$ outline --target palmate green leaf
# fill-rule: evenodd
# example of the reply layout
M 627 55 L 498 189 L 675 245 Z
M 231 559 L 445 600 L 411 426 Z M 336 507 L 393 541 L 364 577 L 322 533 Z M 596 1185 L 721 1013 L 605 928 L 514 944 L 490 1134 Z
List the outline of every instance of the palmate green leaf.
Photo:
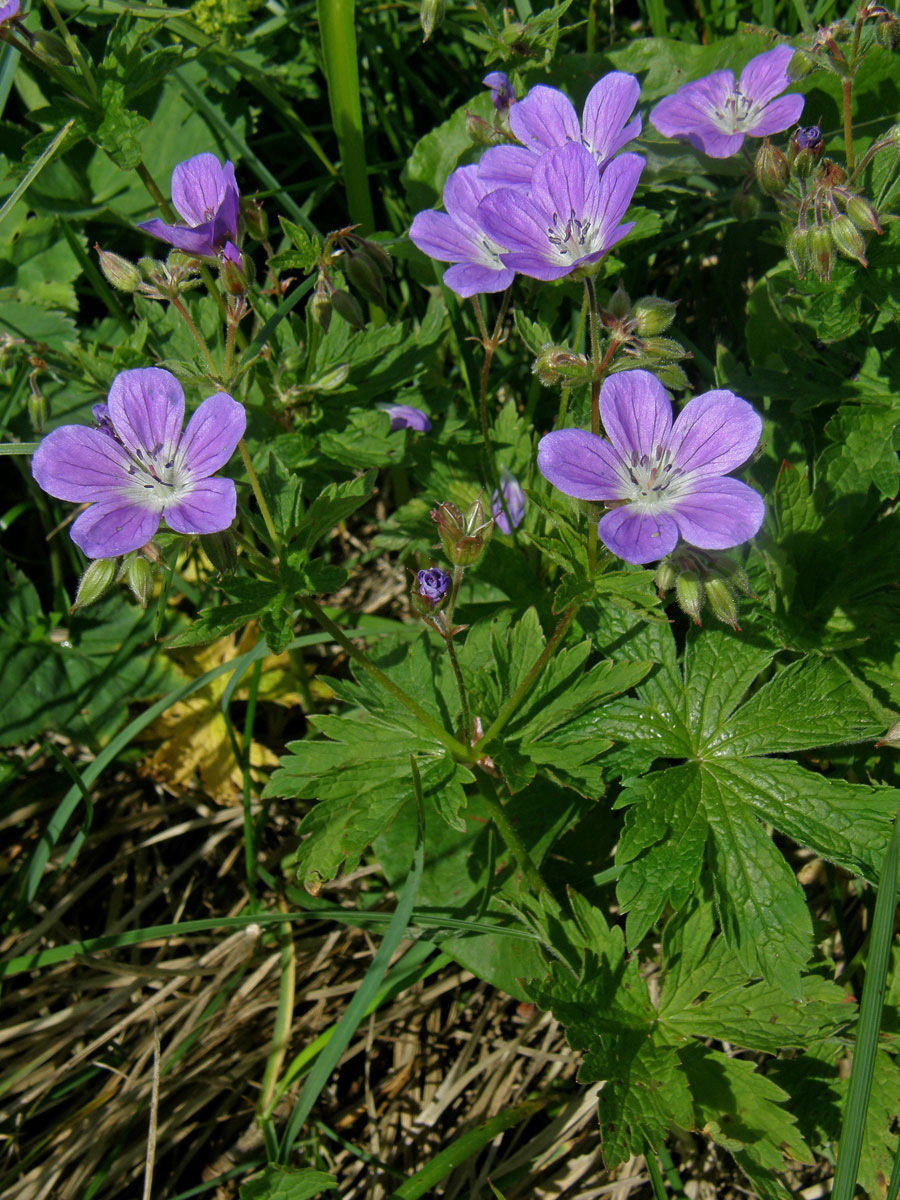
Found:
M 723 932 L 745 970 L 798 998 L 799 971 L 811 947 L 811 924 L 801 888 L 761 822 L 769 823 L 830 859 L 875 878 L 896 800 L 893 790 L 835 781 L 790 761 L 762 757 L 875 737 L 884 721 L 878 705 L 839 663 L 812 655 L 775 671 L 742 705 L 740 700 L 759 672 L 773 670 L 775 650 L 712 629 L 689 637 L 681 673 L 673 669 L 674 643 L 660 670 L 641 687 L 637 700 L 617 700 L 589 719 L 599 733 L 644 749 L 647 756 L 687 760 L 626 784 L 617 804 L 628 809 L 616 859 L 622 868 L 618 883 L 619 902 L 626 913 L 629 944 L 637 945 L 668 903 L 677 909 L 696 890 L 702 869 L 709 870 Z
M 376 472 L 371 470 L 359 477 L 342 483 L 328 485 L 324 490 L 310 505 L 297 530 L 297 539 L 308 549 L 312 549 L 316 542 L 359 508 L 371 498 Z
M 321 1171 L 305 1168 L 296 1168 L 270 1163 L 264 1170 L 262 1175 L 241 1185 L 240 1190 L 240 1200 L 311 1200 L 326 1191 L 337 1190 L 338 1184 L 334 1177 Z
M 898 482 L 898 464 L 900 405 L 878 404 L 843 405 L 826 426 L 825 432 L 832 444 L 825 449 L 819 460 L 818 469 L 835 496 L 863 494 L 873 485 L 884 500 L 895 496 Z
M 784 1169 L 790 1160 L 812 1163 L 813 1155 L 796 1128 L 796 1118 L 783 1106 L 789 1095 L 756 1070 L 754 1062 L 735 1058 L 696 1043 L 682 1049 L 680 1059 L 693 1100 L 695 1125 L 729 1152 L 751 1182 L 761 1200 L 789 1200 L 790 1194 L 774 1173 Z
M 271 262 L 279 270 L 284 266 L 301 270 L 305 273 L 309 273 L 315 266 L 319 256 L 319 246 L 306 231 L 282 215 L 279 215 L 279 221 L 286 236 L 290 239 L 293 249 L 278 255 Z M 276 261 L 289 258 L 290 262 L 283 262 Z

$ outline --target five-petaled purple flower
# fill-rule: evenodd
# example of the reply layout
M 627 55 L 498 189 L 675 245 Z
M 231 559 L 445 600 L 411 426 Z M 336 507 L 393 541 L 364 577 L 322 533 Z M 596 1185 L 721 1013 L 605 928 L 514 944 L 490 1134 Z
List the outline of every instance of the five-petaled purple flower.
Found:
M 640 90 L 640 84 L 634 76 L 621 72 L 611 72 L 598 81 L 588 94 L 581 121 L 569 99 L 558 89 L 542 85 L 534 86 L 509 112 L 510 127 L 521 144 L 498 146 L 487 151 L 479 165 L 480 176 L 492 186 L 527 187 L 539 158 L 547 151 L 573 142 L 587 147 L 601 171 L 618 152 L 641 133 L 641 117 L 632 115 Z
M 185 402 L 181 385 L 171 373 L 155 367 L 123 371 L 113 381 L 106 404 L 94 407 L 99 429 L 73 425 L 59 427 L 43 439 L 32 459 L 32 473 L 39 486 L 57 499 L 91 504 L 72 524 L 71 537 L 88 558 L 116 557 L 141 547 L 154 536 L 163 516 L 171 530 L 186 534 L 214 533 L 229 527 L 235 515 L 236 495 L 232 479 L 209 478 L 228 462 L 245 430 L 246 418 L 243 406 L 225 393 L 214 394 L 201 403 L 182 432 Z
M 441 603 L 448 593 L 452 582 L 451 577 L 447 572 L 435 567 L 417 572 L 418 593 L 420 597 L 433 607 Z
M 650 114 L 650 122 L 665 137 L 684 137 L 695 147 L 712 158 L 726 158 L 736 153 L 742 144 L 745 136 L 764 137 L 785 130 L 798 120 L 804 106 L 804 96 L 796 94 L 778 97 L 790 83 L 786 70 L 794 52 L 789 45 L 782 44 L 753 58 L 744 68 L 737 84 L 731 70 L 720 70 L 699 80 L 686 84 L 656 105 Z
M 491 515 L 498 529 L 503 533 L 509 535 L 512 528 L 518 528 L 524 517 L 526 502 L 525 494 L 517 479 L 504 469 L 501 473 L 501 488 L 493 492 L 491 504 Z
M 564 429 L 547 434 L 538 445 L 538 468 L 551 484 L 570 496 L 585 500 L 606 502 L 612 509 L 599 520 L 598 534 L 609 550 L 629 563 L 640 564 L 660 560 L 674 549 L 680 537 L 688 544 L 707 550 L 723 550 L 746 541 L 759 531 L 765 512 L 763 498 L 749 486 L 726 475 L 746 461 L 758 444 L 763 423 L 749 404 L 728 390 L 715 390 L 690 400 L 673 423 L 671 403 L 661 383 L 649 371 L 633 370 L 609 376 L 601 388 L 600 413 L 608 440 L 578 429 Z
M 139 228 L 180 250 L 198 257 L 214 258 L 229 243 L 237 240 L 239 194 L 235 180 L 234 165 L 229 161 L 223 166 L 213 153 L 202 153 L 176 165 L 171 182 L 172 204 L 184 221 L 185 225 L 169 225 L 157 218 L 139 224 Z
M 380 410 L 386 412 L 390 419 L 390 433 L 407 428 L 426 433 L 431 431 L 432 424 L 427 415 L 421 410 L 412 406 L 401 404 L 382 403 L 377 405 Z
M 443 192 L 445 214 L 429 209 L 416 214 L 410 229 L 410 238 L 419 249 L 434 259 L 455 264 L 445 272 L 443 278 L 446 285 L 460 296 L 467 298 L 478 293 L 503 291 L 512 283 L 515 272 L 501 261 L 500 256 L 507 247 L 506 241 L 493 239 L 487 235 L 476 217 L 476 210 L 490 188 L 479 177 L 477 166 L 464 166 L 453 171 L 446 181 Z
M 621 224 L 646 160 L 630 152 L 616 157 L 601 175 L 592 154 L 581 144 L 571 142 L 546 152 L 537 160 L 528 194 L 517 188 L 501 188 L 488 194 L 477 207 L 477 220 L 491 239 L 504 241 L 508 251 L 499 255 L 501 264 L 539 280 L 554 280 L 569 274 L 579 266 L 596 263 L 633 228 L 633 222 Z

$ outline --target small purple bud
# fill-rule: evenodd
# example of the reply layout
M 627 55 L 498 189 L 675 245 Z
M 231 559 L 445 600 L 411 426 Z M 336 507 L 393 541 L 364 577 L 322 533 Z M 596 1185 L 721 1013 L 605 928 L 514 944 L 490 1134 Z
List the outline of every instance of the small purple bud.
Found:
M 421 570 L 417 573 L 418 593 L 421 598 L 433 607 L 439 605 L 446 598 L 451 586 L 451 576 L 446 572 L 434 566 L 425 570 Z
M 809 149 L 815 152 L 821 149 L 823 143 L 823 139 L 820 127 L 817 125 L 812 125 L 805 127 L 800 127 L 792 134 L 792 139 L 797 149 Z
M 381 403 L 377 405 L 380 410 L 386 412 L 390 419 L 390 432 L 395 432 L 402 429 L 408 428 L 425 433 L 431 432 L 432 424 L 427 415 L 421 410 L 412 406 L 400 404 Z
M 481 82 L 490 89 L 493 104 L 498 113 L 505 114 L 516 100 L 515 92 L 508 77 L 504 72 L 497 71 L 488 73 Z

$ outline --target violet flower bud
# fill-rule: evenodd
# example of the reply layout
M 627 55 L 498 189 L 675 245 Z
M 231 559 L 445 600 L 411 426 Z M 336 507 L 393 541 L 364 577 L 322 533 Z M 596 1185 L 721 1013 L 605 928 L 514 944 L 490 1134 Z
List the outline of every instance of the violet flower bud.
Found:
M 433 567 L 417 572 L 418 596 L 432 609 L 443 603 L 449 592 L 452 581 L 451 576 L 446 572 L 435 567 Z

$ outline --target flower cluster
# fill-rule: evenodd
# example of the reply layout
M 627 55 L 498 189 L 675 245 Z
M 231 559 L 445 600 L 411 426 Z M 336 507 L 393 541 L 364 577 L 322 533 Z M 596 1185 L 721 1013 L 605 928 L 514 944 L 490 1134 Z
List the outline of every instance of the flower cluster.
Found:
M 637 154 L 618 152 L 641 132 L 641 118 L 632 116 L 639 93 L 639 82 L 631 75 L 613 71 L 598 82 L 589 94 L 581 117 L 560 90 L 538 84 L 522 100 L 513 102 L 508 80 L 495 73 L 487 77 L 499 112 L 504 110 L 516 143 L 490 147 L 479 164 L 458 168 L 448 177 L 443 194 L 445 213 L 428 210 L 416 215 L 410 231 L 411 240 L 429 257 L 453 264 L 444 274 L 444 283 L 462 297 L 507 289 L 517 272 L 539 280 L 555 280 L 598 262 L 634 225 L 622 222 L 645 163 Z

